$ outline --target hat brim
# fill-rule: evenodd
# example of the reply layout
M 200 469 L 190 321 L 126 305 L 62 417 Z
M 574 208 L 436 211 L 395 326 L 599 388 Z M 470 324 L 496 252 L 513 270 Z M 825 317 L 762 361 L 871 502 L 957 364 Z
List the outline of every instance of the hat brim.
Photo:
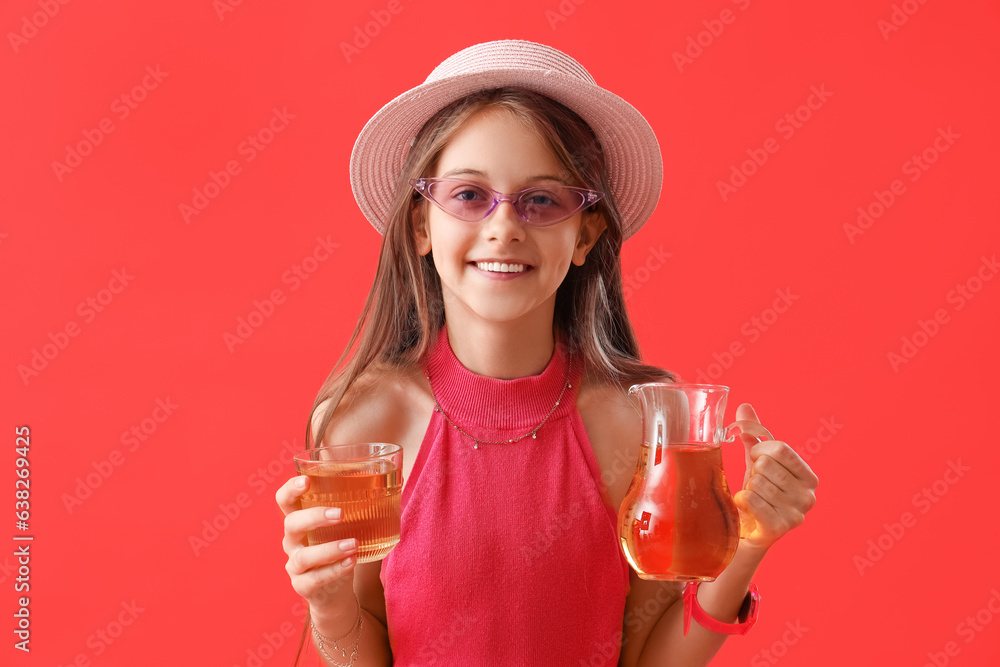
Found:
M 594 130 L 605 155 L 609 187 L 622 215 L 624 239 L 632 236 L 652 215 L 660 195 L 663 173 L 662 159 L 655 133 L 642 115 L 624 99 L 598 86 L 553 70 L 495 69 L 457 75 L 422 84 L 398 96 L 383 107 L 366 124 L 355 142 L 350 163 L 350 176 L 353 193 L 364 215 L 380 234 L 384 231 L 397 182 L 412 140 L 431 116 L 448 104 L 476 91 L 504 86 L 520 87 L 542 94 L 563 104 L 577 113 Z

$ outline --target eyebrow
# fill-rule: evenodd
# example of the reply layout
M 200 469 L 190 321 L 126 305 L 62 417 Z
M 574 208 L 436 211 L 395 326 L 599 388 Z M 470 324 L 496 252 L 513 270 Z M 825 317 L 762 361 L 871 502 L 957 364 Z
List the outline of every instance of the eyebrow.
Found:
M 469 168 L 456 168 L 445 173 L 441 178 L 446 178 L 458 175 L 468 175 L 477 176 L 483 179 L 488 179 L 488 175 L 484 172 L 480 170 Z M 567 181 L 556 176 L 548 175 L 536 175 L 524 180 L 529 183 L 548 180 L 559 182 L 565 185 L 570 185 Z

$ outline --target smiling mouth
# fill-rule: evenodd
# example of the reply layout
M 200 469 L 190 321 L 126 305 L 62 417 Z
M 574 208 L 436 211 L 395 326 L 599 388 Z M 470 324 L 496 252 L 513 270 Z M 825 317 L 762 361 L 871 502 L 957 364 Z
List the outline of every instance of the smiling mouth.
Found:
M 492 272 L 505 273 L 522 273 L 529 269 L 527 265 L 515 263 L 493 262 L 475 262 L 475 266 L 481 270 Z

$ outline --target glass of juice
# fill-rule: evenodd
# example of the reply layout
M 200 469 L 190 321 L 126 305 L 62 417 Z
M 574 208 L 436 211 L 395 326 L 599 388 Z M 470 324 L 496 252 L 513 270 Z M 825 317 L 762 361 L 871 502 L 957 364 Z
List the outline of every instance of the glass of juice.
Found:
M 311 478 L 309 488 L 300 500 L 303 509 L 317 506 L 338 507 L 342 510 L 341 522 L 308 532 L 308 543 L 312 545 L 354 537 L 358 543 L 358 563 L 377 561 L 385 557 L 400 540 L 400 529 L 403 451 L 400 445 L 382 443 L 361 443 L 329 446 L 302 451 L 295 456 L 296 471 Z

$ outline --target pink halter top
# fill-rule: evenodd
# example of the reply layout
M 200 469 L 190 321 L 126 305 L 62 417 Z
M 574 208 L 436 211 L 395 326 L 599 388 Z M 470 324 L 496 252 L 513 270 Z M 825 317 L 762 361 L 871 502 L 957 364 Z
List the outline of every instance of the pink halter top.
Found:
M 542 374 L 508 381 L 481 376 L 466 369 L 454 356 L 443 328 L 425 362 L 431 385 L 444 414 L 475 438 L 488 441 L 519 437 L 534 428 L 552 408 L 569 375 L 570 386 L 534 440 L 530 435 L 514 444 L 475 444 L 435 411 L 402 494 L 401 541 L 382 563 L 388 630 L 395 665 L 616 665 L 621 643 L 625 599 L 628 589 L 628 566 L 617 540 L 617 510 L 602 500 L 600 471 L 575 403 L 582 366 L 581 359 L 570 359 L 560 345 Z

